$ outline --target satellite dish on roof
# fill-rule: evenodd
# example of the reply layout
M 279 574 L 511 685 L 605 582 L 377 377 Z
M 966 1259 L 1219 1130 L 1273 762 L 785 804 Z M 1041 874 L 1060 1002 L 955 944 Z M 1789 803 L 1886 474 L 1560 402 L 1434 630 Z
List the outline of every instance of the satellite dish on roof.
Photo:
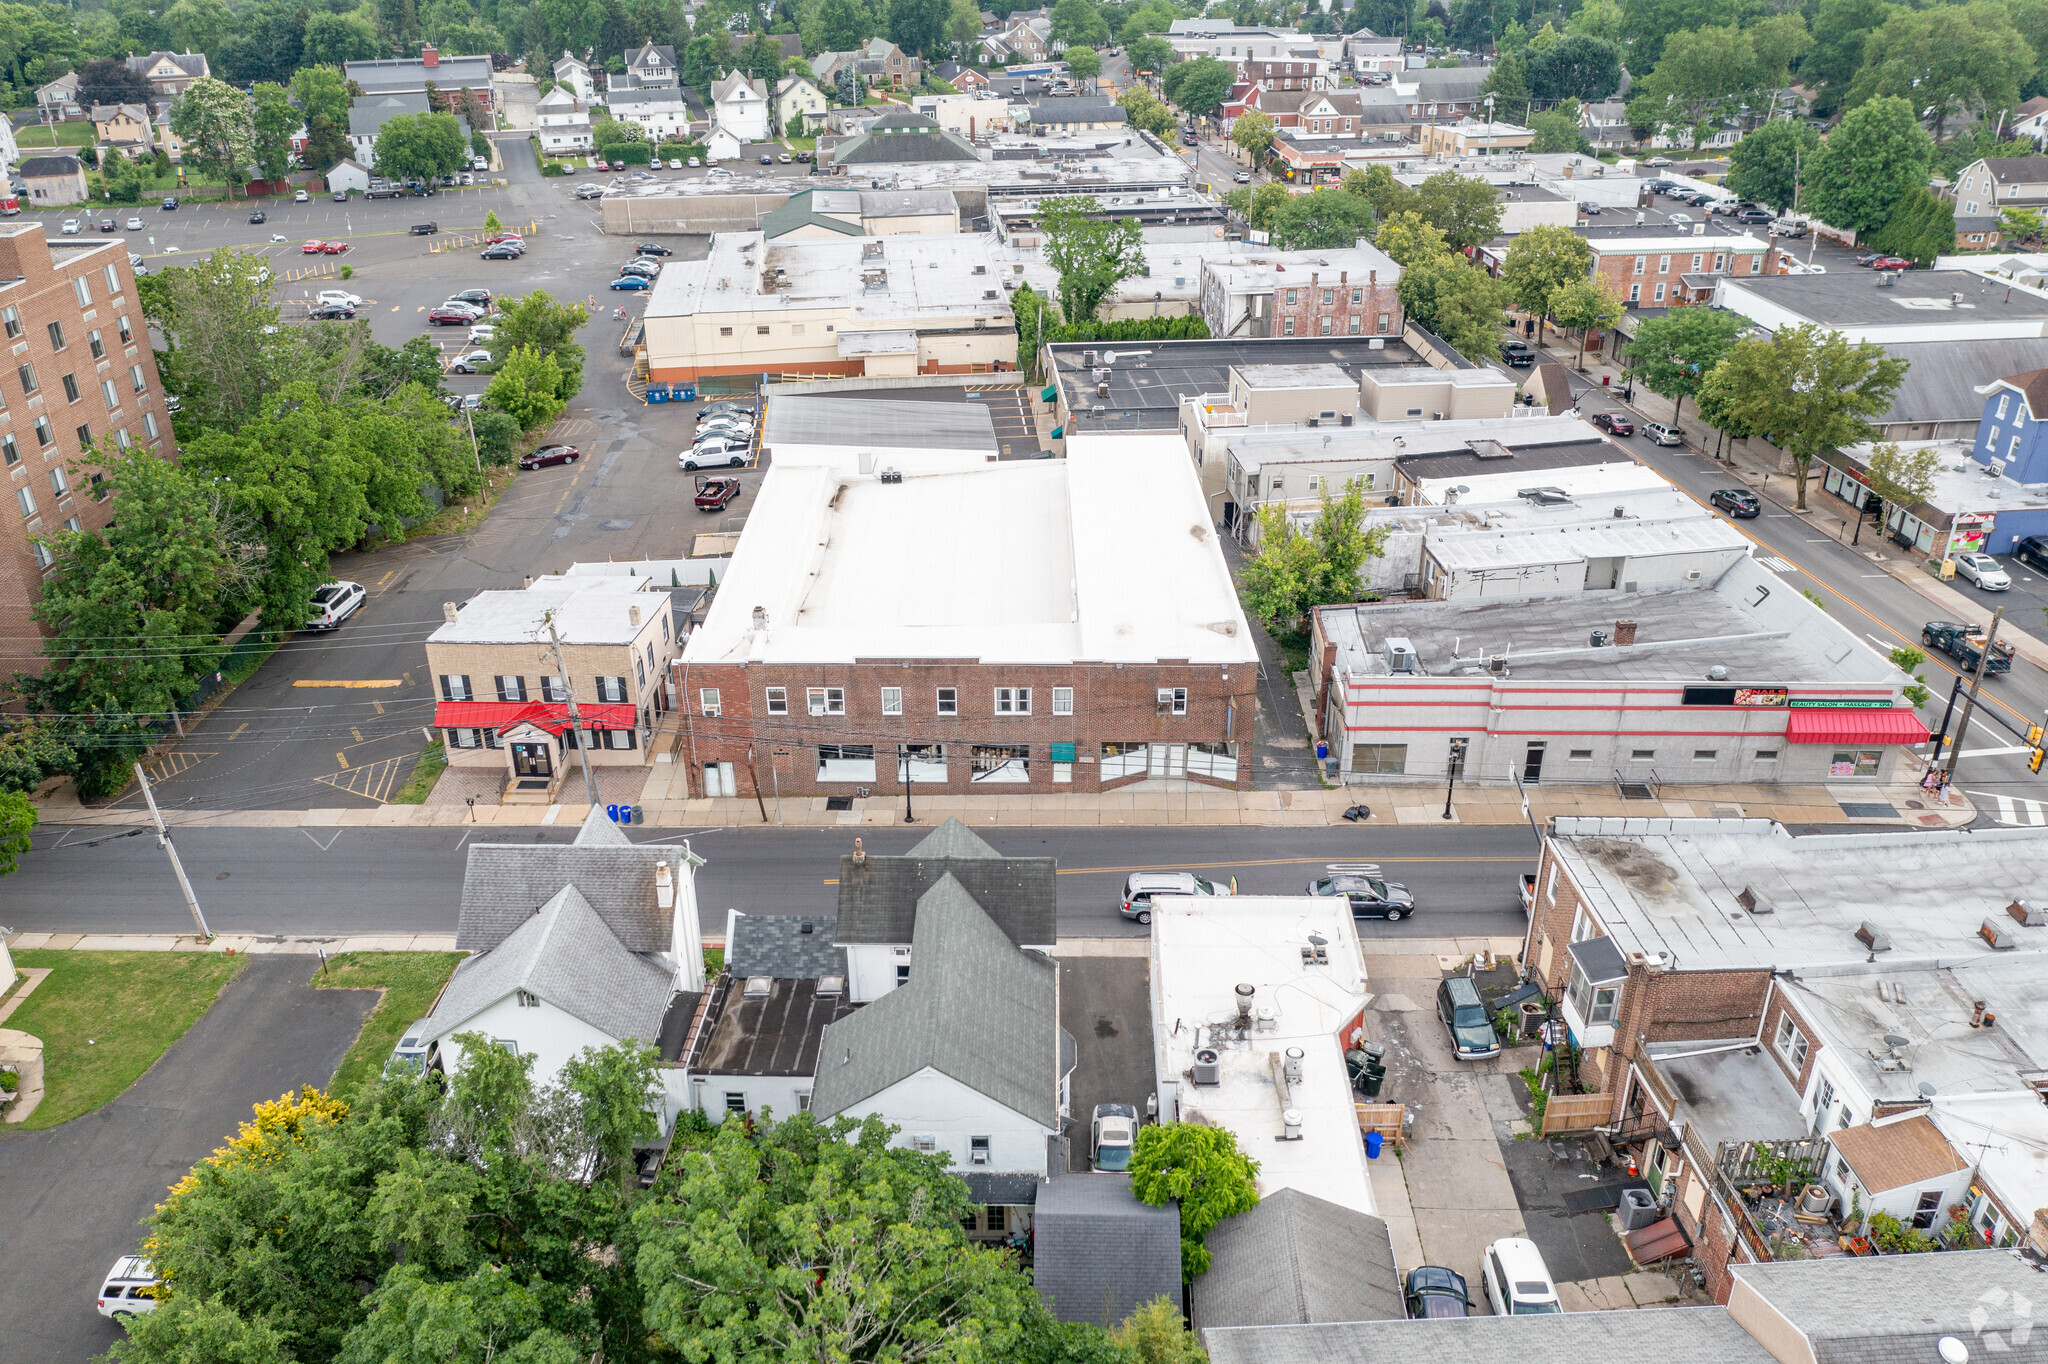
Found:
M 1102 357 L 1104 365 L 1114 365 L 1117 359 L 1116 352 L 1112 350 L 1104 352 Z
M 1922 1082 L 1916 1087 L 1921 1097 L 1930 1099 L 1936 1095 L 1936 1087 L 1930 1082 Z

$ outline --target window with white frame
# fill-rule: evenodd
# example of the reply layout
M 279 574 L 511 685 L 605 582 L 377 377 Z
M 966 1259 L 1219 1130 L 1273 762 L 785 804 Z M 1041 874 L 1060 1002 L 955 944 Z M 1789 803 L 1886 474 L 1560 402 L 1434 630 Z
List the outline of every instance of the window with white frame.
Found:
M 936 688 L 935 706 L 937 714 L 943 716 L 957 716 L 958 712 L 957 691 L 954 687 Z
M 623 676 L 599 676 L 595 679 L 599 702 L 609 703 L 623 703 L 628 699 L 626 681 Z
M 92 296 L 89 280 L 83 276 L 78 276 L 73 279 L 74 292 L 80 305 L 85 308 L 91 306 Z
M 498 699 L 502 702 L 524 702 L 527 698 L 524 677 L 515 675 L 496 675 L 495 682 Z
M 994 689 L 994 713 L 999 716 L 1025 716 L 1031 714 L 1031 688 L 998 687 Z
M 1159 714 L 1186 715 L 1188 705 L 1188 694 L 1186 688 L 1158 688 L 1156 692 L 1156 708 Z
M 467 701 L 473 699 L 469 676 L 444 674 L 440 678 L 441 698 L 448 701 Z
M 1781 1016 L 1774 1043 L 1776 1050 L 1795 1072 L 1803 1068 L 1809 1045 L 1807 1037 L 1794 1023 L 1792 1017 L 1788 1013 Z
M 552 703 L 566 703 L 569 698 L 568 689 L 559 675 L 550 674 L 540 677 L 540 687 L 542 700 Z
M 700 714 L 707 718 L 718 718 L 721 713 L 721 692 L 719 688 L 700 688 Z
M 1052 713 L 1057 716 L 1071 716 L 1074 712 L 1074 689 L 1070 687 L 1053 687 L 1052 692 Z
M 886 716 L 900 716 L 902 712 L 902 687 L 882 687 L 880 691 L 882 713 Z
M 812 715 L 843 715 L 845 711 L 844 689 L 835 687 L 807 688 L 807 712 Z
M 785 687 L 768 687 L 765 693 L 765 703 L 766 713 L 772 715 L 784 715 L 788 713 L 787 693 Z
M 449 746 L 459 749 L 476 749 L 481 747 L 481 732 L 475 728 L 451 728 L 446 731 Z

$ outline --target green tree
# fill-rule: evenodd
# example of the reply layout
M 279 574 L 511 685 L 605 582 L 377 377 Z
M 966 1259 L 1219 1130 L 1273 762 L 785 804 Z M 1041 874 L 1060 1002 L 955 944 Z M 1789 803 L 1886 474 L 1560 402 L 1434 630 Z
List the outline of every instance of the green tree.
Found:
M 322 11 L 312 13 L 307 20 L 304 32 L 303 51 L 307 58 L 317 63 L 339 66 L 349 61 L 373 59 L 387 50 L 378 37 L 374 24 L 361 13 L 334 13 Z
M 1247 197 L 1245 213 L 1247 221 L 1253 229 L 1270 232 L 1277 216 L 1294 197 L 1285 184 L 1268 180 L 1252 189 Z
M 1158 73 L 1165 70 L 1177 60 L 1171 45 L 1163 38 L 1147 36 L 1126 42 L 1126 55 L 1134 71 Z
M 1051 37 L 1053 42 L 1074 46 L 1107 44 L 1111 39 L 1110 29 L 1097 5 L 1090 0 L 1057 0 L 1051 14 Z
M 171 127 L 184 146 L 185 164 L 232 187 L 244 181 L 254 156 L 255 132 L 250 98 L 222 81 L 206 76 L 195 81 L 172 107 Z M 181 6 L 193 0 L 180 0 Z
M 1867 237 L 1867 244 L 1877 250 L 1909 259 L 1930 268 L 1937 257 L 1954 251 L 1956 242 L 1955 201 L 1937 196 L 1925 186 L 1915 186 L 1894 208 L 1881 228 Z
M 1396 213 L 1382 221 L 1374 237 L 1374 245 L 1405 268 L 1447 257 L 1451 254 L 1442 230 L 1410 209 Z
M 1941 141 L 1948 119 L 1964 114 L 1988 118 L 2020 103 L 2020 86 L 2034 73 L 2035 52 L 2012 26 L 2005 6 L 1993 0 L 1921 10 L 1898 10 L 1865 39 L 1861 65 L 1846 97 L 1852 106 L 1881 95 L 1908 98 L 1916 108 L 1932 108 L 1934 140 Z
M 1862 66 L 1864 45 L 1870 33 L 1882 26 L 1895 7 L 1886 0 L 1819 0 L 1813 19 L 1814 44 L 1800 64 L 1801 79 L 1816 91 L 1815 106 L 1816 112 L 1831 112 L 1841 104 L 1857 71 Z
M 1274 629 L 1296 630 L 1321 579 L 1321 565 L 1314 538 L 1295 530 L 1285 502 L 1267 502 L 1257 505 L 1252 512 L 1258 532 L 1258 550 L 1245 563 L 1239 575 L 1240 594 L 1246 611 L 1254 618 Z M 1187 1264 L 1186 1221 L 1183 1217 L 1183 1264 Z
M 1095 48 L 1083 46 L 1068 47 L 1063 55 L 1069 67 L 1070 75 L 1077 81 L 1092 83 L 1099 77 L 1102 67 L 1101 56 Z
M 0 791 L 0 877 L 17 869 L 18 859 L 32 850 L 32 833 L 40 820 L 37 808 L 27 795 L 11 791 Z
M 874 31 L 872 23 L 857 0 L 824 0 L 819 9 L 820 51 L 849 51 L 858 48 Z
M 1765 434 L 1791 457 L 1795 468 L 1798 509 L 1804 510 L 1806 486 L 1812 460 L 1825 450 L 1843 448 L 1872 439 L 1875 433 L 1868 419 L 1886 412 L 1909 363 L 1871 343 L 1852 343 L 1836 331 L 1803 325 L 1782 329 L 1769 338 L 1740 340 L 1714 371 L 1701 395 L 1715 389 L 1731 416 L 1749 431 Z
M 1135 220 L 1128 218 L 1105 219 L 1099 216 L 1100 206 L 1092 196 L 1063 196 L 1041 203 L 1038 218 L 1043 233 L 1045 258 L 1059 274 L 1061 312 L 1068 323 L 1093 319 L 1102 300 L 1109 296 L 1121 281 L 1140 273 L 1145 267 L 1141 236 Z
M 1528 52 L 1506 55 L 1495 63 L 1479 88 L 1480 98 L 1491 97 L 1495 100 L 1493 113 L 1500 119 L 1521 124 L 1531 116 L 1532 97 L 1527 77 Z
M 30 796 L 49 776 L 75 771 L 77 764 L 77 751 L 49 722 L 29 720 L 7 723 L 0 727 L 0 791 Z
M 1927 655 L 1920 649 L 1910 646 L 1900 646 L 1890 650 L 1888 656 L 1890 661 L 1903 672 L 1913 679 L 1912 683 L 1902 689 L 1902 693 L 1912 706 L 1924 706 L 1931 699 L 1932 693 L 1926 683 L 1926 677 L 1917 670 L 1927 661 Z
M 1552 297 L 1559 287 L 1590 274 L 1593 258 L 1588 244 L 1567 228 L 1551 225 L 1539 225 L 1517 236 L 1504 261 L 1501 276 L 1516 307 L 1547 322 Z
M 1357 195 L 1345 194 L 1341 189 L 1321 187 L 1305 195 L 1289 195 L 1273 212 L 1270 223 L 1274 244 L 1283 250 L 1331 250 L 1351 247 L 1360 239 L 1371 239 L 1376 224 L 1370 203 Z
M 1530 149 L 1533 153 L 1544 154 L 1581 153 L 1590 152 L 1591 148 L 1580 127 L 1577 100 L 1565 100 L 1558 107 L 1531 116 L 1527 124 L 1536 135 Z
M 1271 117 L 1257 110 L 1250 110 L 1235 119 L 1230 135 L 1231 139 L 1251 160 L 1255 166 L 1261 162 L 1271 147 L 1278 128 Z
M 307 138 L 303 153 L 305 164 L 310 168 L 324 172 L 348 157 L 352 149 L 344 131 L 345 123 L 338 123 L 323 112 L 314 114 L 307 122 Z
M 1915 107 L 1900 97 L 1878 96 L 1850 111 L 1831 132 L 1819 151 L 1806 166 L 1804 203 L 1809 211 L 1833 227 L 1866 233 L 1882 225 L 1896 204 L 1914 187 L 1925 184 L 1933 154 L 1933 142 L 1921 127 Z
M 1999 229 L 2007 243 L 2016 245 L 2038 242 L 2044 233 L 2044 216 L 2042 210 L 2025 208 L 2004 208 L 1999 213 Z
M 529 346 L 512 347 L 502 360 L 486 391 L 486 401 L 515 418 L 523 430 L 530 433 L 553 422 L 566 405 L 559 395 L 561 373 L 553 356 L 540 354 Z
M 1498 235 L 1502 210 L 1497 189 L 1485 181 L 1446 169 L 1430 176 L 1417 186 L 1407 204 L 1423 218 L 1442 230 L 1450 250 L 1459 251 L 1490 241 Z
M 1375 164 L 1363 170 L 1347 170 L 1340 185 L 1345 192 L 1362 195 L 1373 205 L 1377 219 L 1383 224 L 1400 212 L 1419 212 L 1413 192 L 1395 180 L 1390 170 L 1384 165 Z
M 264 396 L 299 373 L 299 337 L 295 330 L 281 328 L 267 268 L 261 256 L 222 247 L 197 264 L 162 271 L 151 290 L 140 290 L 145 316 L 162 331 L 168 346 L 158 357 L 167 388 L 179 396 L 186 409 L 207 426 L 232 429 L 253 414 Z
M 272 180 L 283 179 L 290 171 L 292 160 L 291 140 L 303 124 L 302 116 L 283 87 L 274 83 L 265 82 L 254 85 L 251 93 L 254 161 L 263 177 Z
M 944 49 L 946 42 L 946 25 L 950 7 L 949 0 L 887 0 L 888 36 L 899 48 L 926 56 Z
M 1127 1353 L 1133 1364 L 1206 1364 L 1207 1356 L 1193 1332 L 1189 1329 L 1177 1303 L 1162 1296 L 1132 1313 L 1114 1332 L 1114 1344 Z
M 1768 205 L 1781 212 L 1789 211 L 1795 203 L 1799 170 L 1810 163 L 1821 143 L 1818 133 L 1803 120 L 1777 119 L 1746 135 L 1731 152 L 1725 186 L 1741 198 Z
M 1320 510 L 1310 532 L 1322 564 L 1323 582 L 1320 595 L 1327 601 L 1355 601 L 1362 587 L 1360 575 L 1368 558 L 1382 557 L 1389 527 L 1364 527 L 1366 479 L 1360 477 L 1347 480 L 1342 494 L 1332 498 L 1325 481 Z
M 975 56 L 981 29 L 980 12 L 973 0 L 951 0 L 947 22 L 947 36 L 951 43 L 956 57 L 963 62 L 971 62 Z
M 1763 88 L 1768 80 L 1759 64 L 1750 34 L 1730 24 L 1673 32 L 1664 40 L 1662 61 L 1632 90 L 1631 119 L 1639 106 L 1666 126 L 1690 131 L 1698 147 L 1718 122 Z
M 1621 86 L 1622 54 L 1613 43 L 1591 36 L 1569 35 L 1545 50 L 1531 54 L 1526 63 L 1526 77 L 1529 93 L 1541 100 L 1552 101 L 1568 97 L 1589 101 L 1605 100 Z
M 171 30 L 174 41 L 182 51 L 205 52 L 218 50 L 234 26 L 233 15 L 223 0 L 178 0 L 165 11 L 164 20 Z
M 820 1122 L 801 1112 L 768 1124 L 729 1120 L 703 1149 L 672 1152 L 660 1197 L 642 1202 L 633 1215 L 633 1272 L 645 1299 L 645 1326 L 667 1341 L 688 1341 L 691 1353 L 709 1360 L 896 1359 L 948 1364 L 1009 1357 L 1044 1310 L 1006 1253 L 971 1247 L 959 1227 L 969 1208 L 966 1185 L 946 1171 L 944 1158 L 890 1143 L 895 1130 L 875 1119 Z
M 1407 316 L 1474 361 L 1482 361 L 1498 354 L 1508 295 L 1507 285 L 1458 256 L 1448 254 L 1423 260 L 1404 270 L 1397 292 Z
M 1895 442 L 1887 442 L 1876 447 L 1867 463 L 1867 485 L 1884 506 L 1901 508 L 1910 511 L 1931 499 L 1941 466 L 1939 453 L 1931 447 L 1921 447 L 1909 452 L 1903 452 Z M 1924 656 L 1906 669 L 1910 671 L 1924 660 Z
M 380 174 L 396 179 L 430 179 L 454 173 L 467 163 L 468 151 L 457 118 L 450 113 L 399 114 L 386 121 L 375 139 L 374 160 Z
M 1125 109 L 1129 125 L 1162 137 L 1171 136 L 1178 120 L 1172 110 L 1142 86 L 1133 84 L 1120 93 L 1117 103 Z
M 704 91 L 731 70 L 733 66 L 731 34 L 720 25 L 704 24 L 687 44 L 681 62 L 683 83 Z
M 1579 332 L 1580 342 L 1577 364 L 1583 368 L 1585 350 L 1592 330 L 1610 329 L 1621 320 L 1624 311 L 1620 297 L 1606 281 L 1596 276 L 1586 276 L 1563 284 L 1554 291 L 1548 303 L 1548 313 L 1565 329 Z
M 779 43 L 764 30 L 757 29 L 742 49 L 737 60 L 738 68 L 751 78 L 768 83 L 772 94 L 772 86 L 782 75 L 783 57 Z
M 1254 1180 L 1259 1165 L 1239 1151 L 1234 1137 L 1228 1129 L 1185 1122 L 1155 1124 L 1141 1128 L 1130 1162 L 1131 1191 L 1142 1201 L 1155 1206 L 1177 1201 L 1181 1215 L 1183 1278 L 1192 1282 L 1208 1269 L 1210 1258 L 1205 1236 L 1221 1221 L 1249 1210 L 1259 1202 Z
M 585 305 L 576 302 L 556 303 L 545 290 L 538 290 L 503 302 L 490 345 L 495 359 L 502 363 L 514 348 L 526 347 L 554 360 L 560 376 L 557 394 L 565 404 L 580 392 L 584 363 L 584 350 L 574 339 L 576 331 L 589 319 Z
M 1731 25 L 1737 22 L 1742 7 L 1739 0 L 1628 0 L 1619 6 L 1632 69 L 1649 70 L 1661 62 L 1669 36 L 1679 31 Z M 1592 25 L 1590 21 L 1583 31 L 1591 32 Z
M 1678 422 L 1685 398 L 1694 394 L 1750 325 L 1741 315 L 1714 308 L 1689 307 L 1668 310 L 1664 315 L 1642 322 L 1624 352 L 1635 378 L 1651 390 L 1674 400 L 1673 425 Z
M 1235 78 L 1235 68 L 1213 57 L 1203 57 L 1169 66 L 1161 82 L 1162 92 L 1167 99 L 1191 116 L 1206 116 L 1218 111 Z

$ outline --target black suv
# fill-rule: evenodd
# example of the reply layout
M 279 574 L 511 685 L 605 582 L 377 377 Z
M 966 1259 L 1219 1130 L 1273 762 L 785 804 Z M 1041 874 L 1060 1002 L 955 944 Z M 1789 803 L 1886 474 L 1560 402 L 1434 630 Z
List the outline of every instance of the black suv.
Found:
M 1751 519 L 1760 515 L 1761 504 L 1757 494 L 1746 489 L 1719 489 L 1710 494 L 1710 505 L 1726 510 L 1733 519 Z
M 2048 535 L 2036 535 L 2019 540 L 2014 546 L 2011 552 L 2015 560 L 2044 571 L 2048 571 Z

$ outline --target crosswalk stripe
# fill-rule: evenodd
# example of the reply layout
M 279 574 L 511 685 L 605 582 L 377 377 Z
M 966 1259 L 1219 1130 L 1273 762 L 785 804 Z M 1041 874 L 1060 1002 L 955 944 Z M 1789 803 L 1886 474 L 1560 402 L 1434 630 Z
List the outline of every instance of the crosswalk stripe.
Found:
M 1758 560 L 1762 565 L 1776 572 L 1785 573 L 1798 571 L 1796 565 L 1781 557 L 1765 555 L 1759 555 Z
M 1988 800 L 1995 808 L 1994 821 L 2005 825 L 2043 827 L 2048 825 L 2048 801 L 2033 798 L 2015 797 L 1997 793 L 1966 791 L 1965 794 L 1982 801 Z

